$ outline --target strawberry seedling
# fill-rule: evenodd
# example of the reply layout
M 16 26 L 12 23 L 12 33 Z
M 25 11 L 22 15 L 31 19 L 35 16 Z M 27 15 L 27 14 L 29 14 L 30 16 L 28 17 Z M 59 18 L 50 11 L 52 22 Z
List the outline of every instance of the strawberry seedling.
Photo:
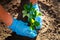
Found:
M 38 16 L 42 16 L 42 13 L 37 11 L 37 9 L 36 11 L 34 7 L 33 9 L 33 4 L 31 2 L 29 5 L 27 4 L 24 5 L 24 10 L 22 11 L 23 15 L 23 19 L 26 15 L 28 17 L 28 21 L 30 24 L 30 28 L 33 30 L 41 24 L 34 19 Z

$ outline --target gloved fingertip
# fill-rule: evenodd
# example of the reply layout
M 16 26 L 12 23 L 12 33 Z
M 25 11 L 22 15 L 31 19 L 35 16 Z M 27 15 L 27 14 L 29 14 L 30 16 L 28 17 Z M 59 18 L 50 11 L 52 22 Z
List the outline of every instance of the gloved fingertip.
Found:
M 30 30 L 29 33 L 28 37 L 29 36 L 30 38 L 34 38 L 38 35 L 37 34 L 36 30 Z
M 34 38 L 38 35 L 37 34 L 32 32 L 30 38 Z
M 33 35 L 33 38 L 37 36 L 37 34 L 35 32 Z

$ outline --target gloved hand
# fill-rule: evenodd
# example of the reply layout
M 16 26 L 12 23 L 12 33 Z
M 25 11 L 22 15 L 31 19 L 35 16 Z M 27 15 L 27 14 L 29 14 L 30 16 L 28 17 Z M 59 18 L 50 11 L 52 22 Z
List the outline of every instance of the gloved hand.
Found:
M 13 19 L 13 22 L 11 26 L 9 26 L 9 30 L 10 28 L 13 32 L 17 32 L 15 33 L 22 36 L 26 36 L 32 38 L 33 38 L 37 36 L 37 32 L 35 30 L 31 30 L 29 26 L 27 26 L 27 23 L 25 23 L 20 20 Z

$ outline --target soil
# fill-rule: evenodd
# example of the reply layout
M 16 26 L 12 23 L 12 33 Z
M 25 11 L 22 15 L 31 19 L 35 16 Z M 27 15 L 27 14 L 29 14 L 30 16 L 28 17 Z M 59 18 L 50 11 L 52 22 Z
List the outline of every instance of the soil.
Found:
M 42 28 L 37 32 L 39 32 L 37 37 L 33 39 L 25 37 L 18 35 L 17 34 L 13 32 L 9 29 L 7 27 L 4 23 L 2 23 L 0 19 L 0 40 L 60 40 L 60 1 L 58 0 L 38 0 L 39 8 L 40 6 L 40 11 L 41 11 L 43 15 L 42 14 L 43 24 Z M 20 7 L 21 5 L 20 6 L 21 1 L 19 0 L 13 0 L 8 2 L 2 3 L 1 3 L 6 10 L 7 11 L 13 16 L 11 17 L 17 18 L 19 20 L 20 20 L 19 16 L 20 18 L 21 14 L 20 13 L 22 8 Z M 25 19 L 27 18 L 23 19 L 23 22 Z M 22 19 L 21 17 L 21 21 Z M 18 14 L 19 14 L 19 15 L 18 16 Z

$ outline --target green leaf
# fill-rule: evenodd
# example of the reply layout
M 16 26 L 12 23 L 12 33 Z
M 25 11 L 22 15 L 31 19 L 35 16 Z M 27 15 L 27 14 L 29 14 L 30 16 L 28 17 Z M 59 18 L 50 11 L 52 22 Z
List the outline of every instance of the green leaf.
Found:
M 35 8 L 31 8 L 30 12 L 31 11 L 33 11 L 34 13 Z
M 28 11 L 28 5 L 26 3 L 24 6 L 24 10 Z
M 26 15 L 27 17 L 27 11 L 24 10 L 22 11 L 23 15 L 23 19 Z
M 33 5 L 32 4 L 31 2 L 30 4 L 30 9 L 31 9 Z
M 39 22 L 35 21 L 34 24 L 35 26 L 39 26 L 41 24 Z
M 33 18 L 29 18 L 30 25 L 32 23 L 31 19 Z
M 22 11 L 23 14 L 27 14 L 27 11 L 25 10 Z
M 36 17 L 37 15 L 37 11 L 35 9 L 34 13 Z
M 30 26 L 30 29 L 33 30 L 36 28 L 34 26 Z
M 28 19 L 30 16 L 28 13 L 27 15 Z
M 41 12 L 37 15 L 42 16 L 42 12 Z
M 27 14 L 23 14 L 23 19 L 26 15 L 27 17 Z

